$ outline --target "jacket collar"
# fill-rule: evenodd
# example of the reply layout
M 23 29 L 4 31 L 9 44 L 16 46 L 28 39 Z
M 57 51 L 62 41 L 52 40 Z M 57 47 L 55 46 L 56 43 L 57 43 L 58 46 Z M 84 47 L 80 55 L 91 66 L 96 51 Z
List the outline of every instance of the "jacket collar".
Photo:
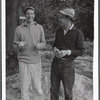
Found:
M 69 30 L 72 30 L 74 26 L 74 24 L 72 24 Z
M 72 24 L 68 31 L 73 30 L 75 30 L 74 24 Z M 67 33 L 66 30 L 62 30 L 64 31 L 64 35 Z
M 26 26 L 37 25 L 37 24 L 34 20 L 30 25 L 26 22 L 25 22 L 21 25 Z

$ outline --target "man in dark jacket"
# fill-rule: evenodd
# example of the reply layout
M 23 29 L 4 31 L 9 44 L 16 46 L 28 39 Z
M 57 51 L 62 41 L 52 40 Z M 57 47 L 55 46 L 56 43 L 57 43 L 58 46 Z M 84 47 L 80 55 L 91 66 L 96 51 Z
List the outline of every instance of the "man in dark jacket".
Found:
M 74 69 L 73 60 L 78 56 L 82 55 L 84 51 L 84 41 L 82 32 L 80 31 L 74 26 L 73 21 L 74 19 L 75 21 L 75 16 L 74 18 L 75 13 L 74 9 L 70 8 L 65 8 L 67 9 L 64 9 L 60 11 L 59 12 L 59 17 L 60 27 L 57 29 L 56 34 L 55 41 L 53 47 L 54 52 L 55 56 L 52 63 L 51 70 L 51 100 L 59 100 L 59 95 L 60 81 L 62 81 L 64 88 L 65 96 L 65 100 L 72 100 L 72 90 L 74 83 L 75 77 L 75 73 Z

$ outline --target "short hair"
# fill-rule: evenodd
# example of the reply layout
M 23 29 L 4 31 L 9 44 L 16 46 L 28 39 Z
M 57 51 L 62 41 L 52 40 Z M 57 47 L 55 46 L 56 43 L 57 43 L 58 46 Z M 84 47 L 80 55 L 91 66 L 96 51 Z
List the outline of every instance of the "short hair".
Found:
M 27 6 L 23 9 L 23 13 L 26 14 L 26 12 L 29 8 L 30 9 L 34 11 L 35 11 L 35 8 L 31 6 Z

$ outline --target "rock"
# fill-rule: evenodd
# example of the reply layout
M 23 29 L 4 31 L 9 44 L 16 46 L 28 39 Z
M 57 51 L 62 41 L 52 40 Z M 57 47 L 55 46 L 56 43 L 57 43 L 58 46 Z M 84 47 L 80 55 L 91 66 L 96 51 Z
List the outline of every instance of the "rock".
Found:
M 73 100 L 93 100 L 93 80 L 83 75 L 80 75 L 76 73 L 75 76 L 75 82 L 73 88 Z M 60 95 L 60 100 L 64 100 L 64 92 L 62 83 L 61 82 Z
M 7 94 L 6 96 L 7 100 L 19 100 L 15 98 L 16 97 L 11 96 L 11 94 Z
M 87 76 L 89 78 L 93 79 L 93 57 L 89 56 L 81 56 L 83 57 L 78 57 L 74 60 L 75 70 L 76 73 Z
M 75 74 L 75 83 L 73 89 L 73 98 L 74 96 L 73 100 L 93 100 L 93 80 L 89 78 L 87 78 L 87 77 L 83 75 Z
M 83 75 L 77 74 L 76 72 L 75 77 L 75 83 L 73 89 L 73 100 L 93 100 L 93 80 Z M 8 86 L 7 91 L 8 91 L 7 94 L 7 99 L 5 100 L 20 100 L 20 88 L 19 75 L 17 74 L 7 79 L 7 81 L 9 81 L 8 79 L 12 80 L 11 81 L 10 86 L 9 85 L 8 87 L 9 83 L 8 84 L 7 86 Z M 45 98 L 46 100 L 50 100 L 50 72 L 43 72 L 42 79 L 42 87 L 44 92 Z M 60 94 L 60 100 L 64 100 L 64 96 L 63 87 L 61 83 Z M 13 78 L 13 83 L 12 81 Z

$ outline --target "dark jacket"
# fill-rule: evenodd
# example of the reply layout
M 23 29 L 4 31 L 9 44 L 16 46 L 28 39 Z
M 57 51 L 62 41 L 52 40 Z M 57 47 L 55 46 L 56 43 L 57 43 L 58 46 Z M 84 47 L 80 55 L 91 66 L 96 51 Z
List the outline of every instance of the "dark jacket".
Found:
M 69 60 L 74 60 L 77 56 L 81 56 L 84 52 L 84 38 L 82 32 L 80 31 L 75 27 L 74 27 L 70 30 L 64 35 L 64 31 L 61 27 L 59 28 L 58 28 L 56 32 L 55 41 L 53 47 L 55 47 L 59 49 L 60 50 L 71 50 L 71 52 L 72 52 L 70 56 L 65 56 L 62 58 L 71 59 Z

